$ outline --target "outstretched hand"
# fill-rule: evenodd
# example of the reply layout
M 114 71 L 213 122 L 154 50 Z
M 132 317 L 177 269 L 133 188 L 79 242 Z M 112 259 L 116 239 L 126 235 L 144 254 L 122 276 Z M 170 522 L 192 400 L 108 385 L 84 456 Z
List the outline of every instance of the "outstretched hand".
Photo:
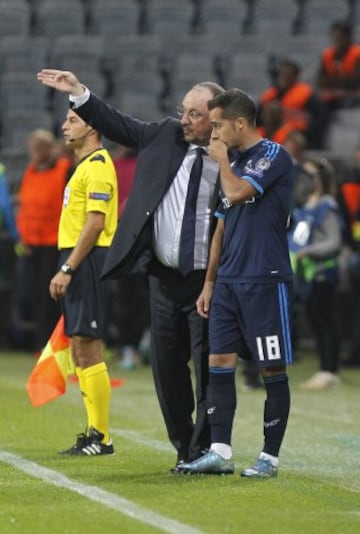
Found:
M 55 89 L 59 91 L 71 94 L 73 96 L 79 96 L 84 93 L 84 87 L 73 73 L 69 71 L 65 71 L 53 69 L 42 69 L 37 75 L 37 79 L 43 84 L 47 86 Z

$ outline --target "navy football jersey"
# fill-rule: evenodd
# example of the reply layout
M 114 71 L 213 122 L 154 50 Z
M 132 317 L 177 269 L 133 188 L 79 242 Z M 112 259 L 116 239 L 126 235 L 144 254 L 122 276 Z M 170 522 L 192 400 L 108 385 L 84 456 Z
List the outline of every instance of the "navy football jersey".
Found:
M 225 226 L 223 244 L 223 249 L 217 275 L 219 280 L 230 282 L 253 282 L 266 283 L 270 281 L 287 281 L 292 279 L 292 272 L 289 257 L 286 228 L 289 215 L 293 184 L 292 161 L 287 151 L 280 145 L 271 141 L 264 139 L 243 153 L 238 152 L 233 159 L 232 169 L 235 174 L 248 182 L 256 189 L 257 193 L 253 198 L 241 204 L 231 206 L 222 191 L 220 191 L 220 201 L 216 213 L 217 217 L 225 218 Z

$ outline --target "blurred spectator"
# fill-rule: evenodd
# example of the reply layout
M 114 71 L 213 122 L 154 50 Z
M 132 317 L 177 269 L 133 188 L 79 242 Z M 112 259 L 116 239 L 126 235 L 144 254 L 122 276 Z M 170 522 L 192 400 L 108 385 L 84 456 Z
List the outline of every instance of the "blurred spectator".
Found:
M 360 45 L 353 43 L 352 27 L 350 23 L 341 21 L 336 21 L 331 25 L 330 30 L 332 45 L 324 50 L 322 54 L 318 78 L 318 83 L 321 101 L 326 105 L 329 110 L 334 110 L 340 107 L 353 105 L 359 103 L 360 91 Z
M 305 135 L 309 148 L 318 149 L 322 147 L 324 129 L 326 118 L 324 108 L 311 85 L 299 80 L 300 68 L 298 64 L 289 60 L 283 60 L 278 65 L 274 84 L 264 91 L 260 99 L 258 118 L 261 134 L 266 137 L 281 144 L 285 142 L 290 132 L 294 130 L 299 130 Z
M 113 157 L 113 160 L 118 179 L 119 203 L 119 208 L 118 212 L 120 217 L 123 211 L 129 194 L 131 189 L 135 171 L 137 161 L 136 156 L 136 152 L 134 149 L 119 145 L 116 152 Z
M 294 210 L 292 216 L 292 226 L 289 233 L 289 243 L 295 277 L 295 287 L 297 294 L 301 296 L 305 304 L 307 316 L 315 337 L 317 351 L 320 362 L 320 370 L 300 386 L 305 390 L 320 390 L 336 385 L 339 381 L 338 373 L 339 363 L 339 340 L 334 313 L 334 302 L 335 290 L 338 280 L 338 256 L 340 252 L 342 241 L 342 223 L 335 197 L 336 192 L 335 175 L 332 167 L 324 160 L 304 162 L 304 169 L 313 179 L 313 185 L 312 190 L 303 206 Z
M 349 228 L 350 239 L 350 244 L 353 249 L 360 251 L 360 146 L 355 150 L 354 157 L 354 164 L 348 173 L 347 173 L 340 190 L 343 203 Z
M 145 334 L 150 324 L 149 295 L 147 277 L 138 275 L 130 278 L 120 278 L 112 282 L 111 320 L 114 324 L 115 338 L 121 354 L 120 367 L 129 370 L 135 368 L 144 358 L 142 341 L 146 338 Z M 118 179 L 119 216 L 121 216 L 131 189 L 137 161 L 136 152 L 132 149 L 119 145 L 113 159 Z
M 301 131 L 297 130 L 292 130 L 287 136 L 284 141 L 284 146 L 290 154 L 292 158 L 294 165 L 303 167 L 302 166 L 305 160 L 305 152 L 307 148 L 307 143 L 305 135 Z
M 19 239 L 14 216 L 12 201 L 8 186 L 4 165 L 0 162 L 0 298 L 1 302 L 0 313 L 0 342 L 2 346 L 7 340 L 9 325 L 9 311 L 11 304 L 11 295 L 13 284 L 14 250 L 14 245 Z
M 14 215 L 12 201 L 8 186 L 7 179 L 5 172 L 5 166 L 0 162 L 0 232 L 5 228 L 8 232 L 11 238 L 15 242 L 17 242 L 19 238 Z
M 351 286 L 351 290 L 353 297 L 354 308 L 353 313 L 352 331 L 349 356 L 343 363 L 344 366 L 360 367 L 360 146 L 355 150 L 354 159 L 354 165 L 347 174 L 345 179 L 341 186 L 341 198 L 348 226 L 348 241 L 352 252 L 347 260 L 347 272 Z
M 39 129 L 32 132 L 28 140 L 28 149 L 30 162 L 24 173 L 18 196 L 18 204 L 17 225 L 22 247 L 21 254 L 19 254 L 16 269 L 15 310 L 15 318 L 14 333 L 18 338 L 21 322 L 34 322 L 34 342 L 32 347 L 36 352 L 40 351 L 45 344 L 59 316 L 58 304 L 50 298 L 49 291 L 50 279 L 57 270 L 58 258 L 57 239 L 59 218 L 61 213 L 63 194 L 71 164 L 68 159 L 55 157 L 55 139 L 51 132 Z
M 309 194 L 312 190 L 313 184 L 312 178 L 308 175 L 304 169 L 305 155 L 305 151 L 307 147 L 306 139 L 303 133 L 297 130 L 292 130 L 287 136 L 284 142 L 284 146 L 290 154 L 293 162 L 294 184 L 292 204 L 292 208 L 303 206 Z

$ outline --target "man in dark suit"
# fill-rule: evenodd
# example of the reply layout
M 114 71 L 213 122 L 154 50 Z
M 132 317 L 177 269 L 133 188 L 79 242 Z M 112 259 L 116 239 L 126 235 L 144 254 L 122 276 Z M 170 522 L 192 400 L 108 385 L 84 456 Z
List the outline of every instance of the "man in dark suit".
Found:
M 139 157 L 132 190 L 104 265 L 102 274 L 104 278 L 113 278 L 145 272 L 149 274 L 151 315 L 151 364 L 157 393 L 170 440 L 177 451 L 177 462 L 171 473 L 179 472 L 178 465 L 187 460 L 197 458 L 209 446 L 210 438 L 206 409 L 206 388 L 208 380 L 208 353 L 207 322 L 197 314 L 196 301 L 203 285 L 212 229 L 213 214 L 217 201 L 218 165 L 209 158 L 204 148 L 208 145 L 212 128 L 206 102 L 224 90 L 215 83 L 207 82 L 194 86 L 184 97 L 182 107 L 178 110 L 181 120 L 168 117 L 158 122 L 147 123 L 125 115 L 107 105 L 88 90 L 71 72 L 46 69 L 38 73 L 38 79 L 47 86 L 69 93 L 71 106 L 82 119 L 112 141 L 136 149 Z M 188 364 L 192 356 L 196 381 L 195 398 Z M 196 407 L 195 424 L 192 415 Z

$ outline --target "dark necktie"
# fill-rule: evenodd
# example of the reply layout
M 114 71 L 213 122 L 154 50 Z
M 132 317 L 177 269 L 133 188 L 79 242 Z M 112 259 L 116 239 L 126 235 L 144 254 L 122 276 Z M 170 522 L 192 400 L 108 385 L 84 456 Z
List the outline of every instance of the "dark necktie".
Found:
M 196 211 L 196 207 L 200 182 L 202 173 L 204 148 L 196 148 L 196 155 L 195 160 L 191 169 L 187 193 L 180 239 L 179 262 L 179 271 L 185 276 L 194 269 L 194 257 L 195 235 Z

